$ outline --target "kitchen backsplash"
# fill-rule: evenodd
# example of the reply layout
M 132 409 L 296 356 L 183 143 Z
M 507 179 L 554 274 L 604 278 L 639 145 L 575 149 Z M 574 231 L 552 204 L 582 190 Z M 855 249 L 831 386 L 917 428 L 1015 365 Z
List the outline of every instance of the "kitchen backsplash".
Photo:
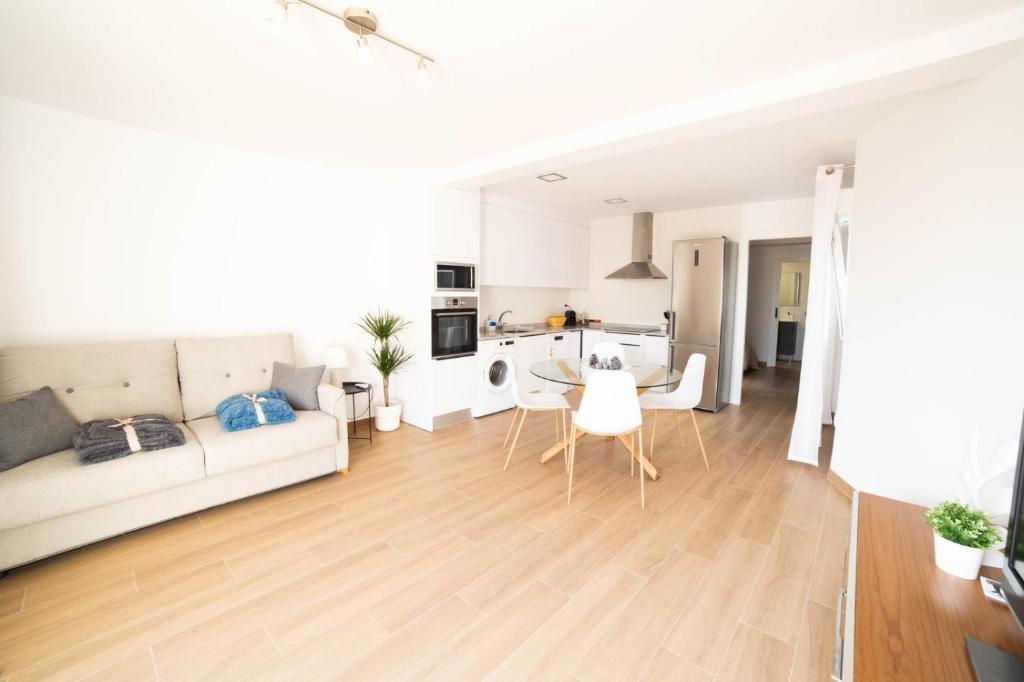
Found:
M 504 287 L 484 286 L 480 288 L 479 321 L 482 326 L 489 315 L 493 315 L 496 320 L 503 310 L 512 310 L 513 314 L 506 316 L 505 322 L 513 321 L 523 323 L 541 322 L 549 315 L 557 314 L 562 311 L 565 304 L 570 303 L 569 289 L 520 287 Z

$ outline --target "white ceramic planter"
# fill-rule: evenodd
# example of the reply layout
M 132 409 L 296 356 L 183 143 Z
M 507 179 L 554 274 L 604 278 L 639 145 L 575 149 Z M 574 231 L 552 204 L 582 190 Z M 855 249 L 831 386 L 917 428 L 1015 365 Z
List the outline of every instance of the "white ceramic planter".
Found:
M 934 533 L 935 563 L 943 571 L 964 579 L 973 580 L 977 579 L 979 574 L 985 552 L 980 549 L 967 547 L 950 541 Z
M 401 403 L 395 402 L 389 406 L 384 406 L 381 402 L 376 402 L 374 411 L 375 413 L 375 426 L 378 431 L 392 431 L 398 429 L 400 422 L 401 410 L 402 408 Z

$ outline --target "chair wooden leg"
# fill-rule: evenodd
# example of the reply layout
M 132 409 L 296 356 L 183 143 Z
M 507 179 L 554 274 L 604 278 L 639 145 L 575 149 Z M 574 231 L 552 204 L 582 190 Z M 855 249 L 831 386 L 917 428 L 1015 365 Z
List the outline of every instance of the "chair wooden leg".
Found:
M 507 470 L 522 428 L 528 413 L 528 409 L 522 408 L 522 416 L 514 438 L 505 462 L 504 470 Z
M 697 437 L 698 441 L 707 470 L 711 469 L 710 468 L 707 457 L 703 442 L 697 423 L 696 419 L 695 414 L 691 407 L 690 412 L 691 416 Z
M 642 509 L 645 509 L 645 480 L 646 476 L 643 464 L 643 452 L 642 427 L 637 430 L 637 432 L 639 443 L 639 473 L 641 488 L 641 497 Z
M 634 477 L 634 467 L 636 459 L 635 438 L 635 432 L 630 434 L 630 454 L 631 458 L 630 477 Z
M 563 450 L 563 456 L 566 472 L 568 472 L 569 464 L 569 447 L 568 438 L 566 410 L 558 410 L 561 414 L 562 431 L 564 447 Z
M 653 457 L 655 436 L 656 436 L 656 428 L 657 424 L 658 410 L 654 410 L 654 412 L 651 437 L 649 461 L 653 463 L 654 459 Z
M 574 469 L 576 445 L 576 428 L 574 424 L 571 432 L 569 450 L 568 479 L 568 489 L 567 504 L 571 504 L 572 485 Z
M 502 448 L 503 449 L 507 446 L 510 437 L 514 426 L 519 415 L 520 409 L 519 407 L 516 407 L 514 411 L 513 418 L 506 433 L 506 437 L 503 443 Z
M 680 439 L 681 445 L 685 446 L 685 441 L 683 433 L 681 426 L 679 410 L 673 410 L 674 419 Z

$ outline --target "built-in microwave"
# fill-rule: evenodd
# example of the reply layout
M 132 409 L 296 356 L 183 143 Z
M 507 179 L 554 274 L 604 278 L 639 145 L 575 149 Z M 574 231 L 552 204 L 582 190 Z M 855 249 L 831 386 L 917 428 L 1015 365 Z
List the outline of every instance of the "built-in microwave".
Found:
M 431 320 L 431 349 L 433 359 L 443 359 L 476 354 L 478 333 L 477 324 L 477 299 L 473 297 L 433 297 L 432 301 Z
M 435 266 L 434 280 L 434 290 L 441 292 L 476 292 L 476 266 L 472 264 L 437 262 Z

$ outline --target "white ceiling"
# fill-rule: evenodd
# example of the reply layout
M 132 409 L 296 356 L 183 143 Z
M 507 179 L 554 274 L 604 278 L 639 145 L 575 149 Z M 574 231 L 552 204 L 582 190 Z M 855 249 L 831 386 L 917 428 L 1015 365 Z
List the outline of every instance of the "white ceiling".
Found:
M 657 0 L 595 3 L 590 0 L 518 0 L 514 2 L 447 0 L 368 0 L 384 31 L 436 57 L 435 86 L 425 93 L 415 86 L 413 58 L 383 43 L 375 43 L 379 63 L 370 69 L 360 68 L 353 53 L 353 37 L 341 24 L 304 7 L 294 8 L 288 31 L 276 37 L 265 20 L 267 0 L 6 0 L 0 3 L 0 93 L 147 128 L 326 163 L 432 172 L 514 152 L 540 140 L 562 137 L 627 118 L 879 51 L 1021 6 L 1020 0 L 863 0 L 824 3 L 819 0 L 724 0 L 698 3 Z M 802 147 L 807 159 L 850 150 L 837 140 Z M 764 193 L 779 192 L 771 178 L 763 178 Z M 348 4 L 340 0 L 321 0 L 340 11 Z
M 890 99 L 868 105 L 724 134 L 568 167 L 552 168 L 569 179 L 549 184 L 531 175 L 485 187 L 487 194 L 507 198 L 585 220 L 648 211 L 654 212 L 809 196 L 813 195 L 815 167 L 824 163 L 853 163 L 857 135 L 898 106 L 902 99 Z M 602 200 L 614 197 L 626 198 L 628 203 L 609 206 Z M 848 182 L 853 174 L 845 174 Z

